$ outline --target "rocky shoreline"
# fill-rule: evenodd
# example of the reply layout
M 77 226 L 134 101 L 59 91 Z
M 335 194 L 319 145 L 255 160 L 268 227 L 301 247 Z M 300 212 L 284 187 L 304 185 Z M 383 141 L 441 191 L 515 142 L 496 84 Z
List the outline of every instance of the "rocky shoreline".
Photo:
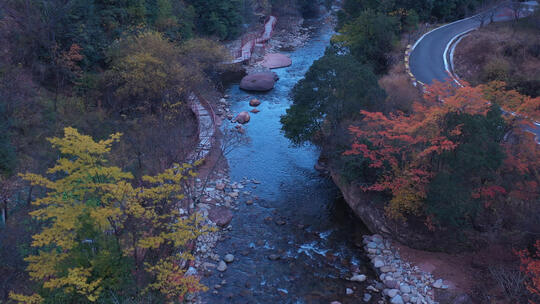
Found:
M 379 276 L 380 282 L 373 286 L 368 286 L 367 290 L 374 292 L 380 292 L 389 299 L 390 303 L 395 304 L 436 304 L 435 297 L 435 290 L 439 289 L 443 290 L 449 288 L 442 279 L 437 279 L 430 273 L 422 271 L 416 266 L 402 259 L 397 249 L 393 247 L 390 241 L 377 234 L 370 236 L 364 236 L 364 249 L 371 262 L 373 268 Z
M 259 181 L 245 178 L 240 182 L 231 182 L 226 172 L 222 172 L 217 174 L 207 185 L 204 191 L 203 200 L 196 206 L 196 210 L 205 220 L 205 224 L 211 227 L 216 227 L 215 231 L 209 233 L 198 238 L 193 252 L 195 259 L 185 274 L 200 277 L 209 275 L 214 271 L 223 272 L 227 270 L 227 265 L 234 262 L 235 258 L 233 254 L 227 254 L 223 256 L 219 256 L 215 251 L 218 242 L 226 237 L 226 233 L 233 228 L 230 224 L 234 211 L 238 210 L 238 205 L 243 202 L 248 205 L 259 199 L 247 188 L 255 189 L 260 183 Z M 203 303 L 197 295 L 191 295 L 186 299 L 191 303 Z M 224 279 L 220 285 L 213 286 L 215 294 L 221 286 L 227 284 Z

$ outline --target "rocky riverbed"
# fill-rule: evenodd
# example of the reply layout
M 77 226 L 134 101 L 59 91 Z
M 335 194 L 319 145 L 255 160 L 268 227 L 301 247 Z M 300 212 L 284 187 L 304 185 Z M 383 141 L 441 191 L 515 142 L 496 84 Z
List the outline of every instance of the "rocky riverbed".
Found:
M 441 281 L 402 260 L 390 242 L 377 235 L 366 236 L 367 230 L 340 197 L 338 190 L 328 178 L 322 177 L 314 168 L 320 151 L 312 146 L 295 147 L 282 135 L 279 118 L 291 104 L 289 93 L 294 85 L 300 80 L 313 61 L 322 56 L 332 34 L 332 24 L 328 23 L 320 29 L 316 21 L 305 27 L 311 38 L 297 44 L 298 50 L 286 54 L 292 59 L 291 67 L 275 70 L 280 79 L 271 92 L 256 94 L 240 90 L 237 85 L 231 86 L 216 105 L 216 114 L 224 121 L 223 128 L 236 130 L 252 139 L 250 143 L 236 149 L 227 157 L 231 170 L 221 172 L 203 187 L 204 194 L 196 210 L 208 218 L 208 224 L 222 228 L 216 232 L 199 238 L 195 250 L 196 259 L 189 271 L 190 274 L 200 276 L 210 291 L 191 298 L 194 303 L 358 303 L 434 303 L 434 289 L 447 287 Z M 252 109 L 254 98 L 259 101 L 257 112 L 246 125 L 235 129 L 235 117 L 238 113 Z M 262 70 L 256 63 L 247 70 Z

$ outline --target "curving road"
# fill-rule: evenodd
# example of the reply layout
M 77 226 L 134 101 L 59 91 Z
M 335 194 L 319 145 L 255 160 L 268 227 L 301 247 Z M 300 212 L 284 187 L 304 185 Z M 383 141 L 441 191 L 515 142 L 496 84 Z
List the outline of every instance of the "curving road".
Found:
M 412 48 L 409 60 L 410 69 L 417 81 L 423 84 L 431 84 L 434 80 L 441 81 L 452 79 L 457 82 L 458 80 L 451 76 L 451 52 L 449 52 L 453 43 L 465 34 L 480 27 L 481 22 L 477 16 L 464 19 L 445 25 L 427 33 L 418 40 Z M 511 20 L 512 16 L 505 8 L 498 10 L 493 21 L 504 21 Z M 527 129 L 537 135 L 537 141 L 540 137 L 540 126 L 537 122 L 535 127 L 527 127 Z M 525 16 L 529 10 L 523 12 Z
M 417 80 L 425 84 L 432 84 L 434 80 L 441 81 L 445 81 L 451 78 L 447 70 L 448 66 L 448 62 L 445 58 L 450 45 L 456 38 L 467 32 L 475 29 L 480 26 L 480 22 L 472 18 L 467 18 L 438 28 L 428 33 L 419 39 L 413 47 L 409 61 L 411 72 Z

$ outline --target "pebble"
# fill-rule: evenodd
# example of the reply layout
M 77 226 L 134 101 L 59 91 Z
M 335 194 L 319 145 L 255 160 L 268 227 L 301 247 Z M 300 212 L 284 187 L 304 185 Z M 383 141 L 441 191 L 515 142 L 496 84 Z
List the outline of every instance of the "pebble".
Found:
M 373 262 L 374 267 L 379 268 L 385 265 L 383 259 L 379 257 L 376 257 Z
M 367 279 L 366 275 L 360 274 L 356 274 L 354 275 L 348 280 L 358 282 L 363 282 Z
M 287 223 L 283 220 L 279 219 L 274 222 L 279 226 L 285 225 Z
M 234 255 L 230 254 L 226 254 L 224 258 L 224 261 L 228 263 L 232 263 L 233 262 L 235 258 Z
M 372 249 L 376 249 L 378 246 L 378 244 L 373 242 L 369 242 L 371 243 L 368 243 L 367 247 Z
M 223 272 L 227 270 L 227 263 L 226 265 L 225 261 L 220 261 L 217 268 L 218 271 Z
M 380 271 L 384 273 L 391 272 L 393 271 L 393 268 L 390 266 L 385 266 L 387 265 L 380 267 Z
M 404 284 L 400 286 L 400 291 L 403 293 L 411 293 L 411 289 L 410 286 L 409 286 L 405 284 Z
M 435 288 L 439 288 L 438 289 L 442 288 L 443 283 L 442 279 L 439 279 L 435 281 L 432 286 Z
M 279 260 L 280 258 L 280 256 L 275 254 L 271 254 L 268 256 L 268 260 L 269 259 L 273 261 Z
M 185 273 L 186 276 L 193 276 L 197 274 L 197 270 L 193 267 L 189 267 L 187 271 Z
M 395 304 L 404 304 L 404 302 L 401 296 L 400 295 L 396 295 L 391 299 L 390 303 Z
M 399 291 L 396 289 L 388 289 L 390 290 L 386 290 L 386 295 L 387 295 L 391 298 L 395 297 L 398 293 Z
M 379 292 L 380 290 L 370 285 L 365 289 L 368 290 L 375 292 Z
M 372 297 L 371 294 L 367 293 L 365 293 L 363 297 L 363 301 L 365 302 L 369 302 L 370 301 Z
M 348 288 L 346 288 L 346 294 L 348 295 L 352 295 L 354 292 L 352 289 Z

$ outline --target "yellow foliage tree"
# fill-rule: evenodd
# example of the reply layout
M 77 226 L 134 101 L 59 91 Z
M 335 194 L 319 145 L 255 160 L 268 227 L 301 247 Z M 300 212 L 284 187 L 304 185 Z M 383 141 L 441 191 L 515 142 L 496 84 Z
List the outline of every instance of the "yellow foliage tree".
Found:
M 142 187 L 134 187 L 131 182 L 133 176 L 117 167 L 108 165 L 106 156 L 110 153 L 112 144 L 120 140 L 121 134 L 117 133 L 104 140 L 96 142 L 90 136 L 82 135 L 74 128 L 66 128 L 64 137 L 48 139 L 54 147 L 59 149 L 63 157 L 47 172 L 51 177 L 28 173 L 21 176 L 35 185 L 47 188 L 47 194 L 33 202 L 37 210 L 30 212 L 34 218 L 43 222 L 42 231 L 33 236 L 32 246 L 37 248 L 37 253 L 27 257 L 29 275 L 35 281 L 40 283 L 43 289 L 51 291 L 61 291 L 65 294 L 90 302 L 97 301 L 105 290 L 114 291 L 111 281 L 121 290 L 120 278 L 133 276 L 139 290 L 160 292 L 167 298 L 182 298 L 186 292 L 194 292 L 203 288 L 196 278 L 185 278 L 185 271 L 179 266 L 181 262 L 193 258 L 186 250 L 187 244 L 210 229 L 202 224 L 202 220 L 198 214 L 183 218 L 179 211 L 183 193 L 182 184 L 196 175 L 191 165 L 177 165 L 156 176 L 144 176 Z M 10 298 L 21 303 L 40 303 L 43 295 L 26 296 L 14 294 Z M 135 272 L 122 267 L 118 272 L 111 270 L 120 259 L 135 265 Z M 174 278 L 181 286 L 170 284 L 169 278 Z

